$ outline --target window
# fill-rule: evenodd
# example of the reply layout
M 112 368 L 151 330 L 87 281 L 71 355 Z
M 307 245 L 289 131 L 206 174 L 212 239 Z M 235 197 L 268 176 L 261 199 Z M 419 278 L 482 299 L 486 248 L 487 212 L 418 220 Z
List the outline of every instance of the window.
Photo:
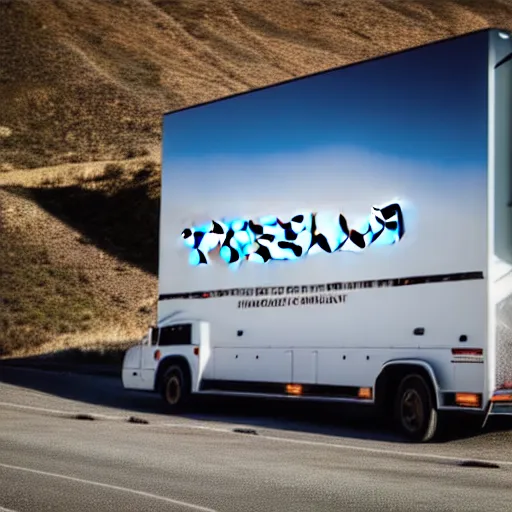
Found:
M 151 328 L 151 334 L 150 332 L 151 338 L 151 345 L 156 345 L 158 341 L 158 336 L 159 330 L 156 328 Z
M 180 324 L 161 328 L 160 333 L 159 346 L 182 345 L 190 345 L 192 342 L 192 328 L 191 324 Z

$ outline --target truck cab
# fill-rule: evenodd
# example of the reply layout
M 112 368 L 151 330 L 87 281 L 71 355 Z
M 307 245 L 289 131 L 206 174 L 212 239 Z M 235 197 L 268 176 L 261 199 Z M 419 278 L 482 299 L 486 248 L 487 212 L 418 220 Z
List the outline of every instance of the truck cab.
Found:
M 142 339 L 140 343 L 132 347 L 126 352 L 123 363 L 122 378 L 124 387 L 128 389 L 162 392 L 165 386 L 166 374 L 170 368 L 178 368 L 182 375 L 182 388 L 184 385 L 187 392 L 194 392 L 209 359 L 209 352 L 208 339 L 209 327 L 206 322 L 190 320 L 176 320 L 149 327 L 148 332 Z

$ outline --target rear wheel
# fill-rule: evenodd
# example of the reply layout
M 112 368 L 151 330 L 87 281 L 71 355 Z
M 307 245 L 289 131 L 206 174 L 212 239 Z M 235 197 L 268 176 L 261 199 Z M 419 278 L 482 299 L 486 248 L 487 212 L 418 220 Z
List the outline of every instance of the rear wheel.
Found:
M 187 402 L 190 394 L 189 384 L 180 365 L 171 365 L 165 372 L 161 384 L 161 394 L 167 407 L 170 412 L 176 412 L 182 409 Z
M 431 440 L 436 434 L 438 427 L 438 415 L 431 390 L 424 378 L 416 373 L 405 377 L 400 383 L 396 397 L 394 414 L 396 423 L 401 433 L 410 440 L 416 442 L 426 442 Z

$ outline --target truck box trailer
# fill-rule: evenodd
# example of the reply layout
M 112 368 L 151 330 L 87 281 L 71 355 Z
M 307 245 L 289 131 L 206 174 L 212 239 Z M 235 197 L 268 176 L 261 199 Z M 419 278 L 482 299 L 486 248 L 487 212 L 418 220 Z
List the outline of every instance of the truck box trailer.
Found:
M 124 388 L 160 392 L 171 410 L 177 410 L 193 393 L 224 394 L 373 404 L 395 419 L 398 428 L 413 441 L 428 441 L 437 433 L 440 418 L 451 410 L 479 416 L 483 424 L 493 414 L 512 414 L 512 251 L 511 114 L 512 46 L 510 32 L 490 28 L 164 114 L 159 256 L 158 321 L 141 343 L 126 351 L 122 374 Z

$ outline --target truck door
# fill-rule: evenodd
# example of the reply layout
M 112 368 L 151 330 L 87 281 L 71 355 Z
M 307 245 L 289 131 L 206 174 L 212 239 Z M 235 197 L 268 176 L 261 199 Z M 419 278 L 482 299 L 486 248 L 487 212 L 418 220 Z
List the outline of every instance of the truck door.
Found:
M 152 382 L 154 379 L 156 363 L 154 355 L 158 348 L 158 342 L 160 334 L 160 328 L 154 327 L 149 330 L 148 342 L 142 346 L 141 361 L 141 377 L 144 382 Z

